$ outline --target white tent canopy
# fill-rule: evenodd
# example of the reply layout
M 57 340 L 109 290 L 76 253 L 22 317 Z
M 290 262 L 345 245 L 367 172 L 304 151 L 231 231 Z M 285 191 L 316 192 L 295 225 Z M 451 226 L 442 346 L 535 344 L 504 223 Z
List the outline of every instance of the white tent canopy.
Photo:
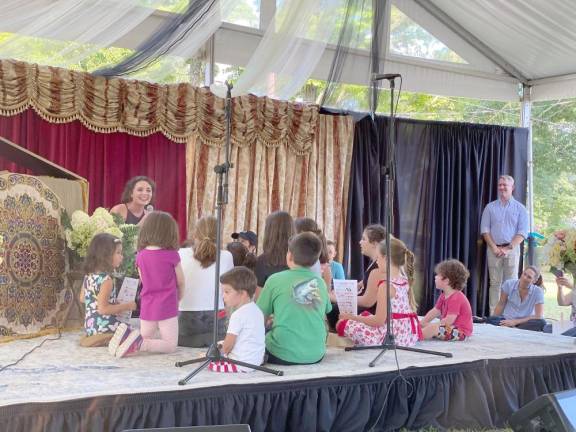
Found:
M 441 95 L 510 101 L 519 100 L 519 84 L 532 86 L 532 100 L 541 100 L 576 97 L 576 12 L 572 0 L 392 0 L 393 5 L 461 57 L 466 63 L 451 63 L 395 54 L 386 49 L 385 57 L 380 66 L 381 72 L 394 72 L 403 74 L 405 90 Z M 169 13 L 143 9 L 139 0 L 6 0 L 0 8 L 0 32 L 12 32 L 62 40 L 75 34 L 74 27 L 57 25 L 50 34 L 50 26 L 41 25 L 40 19 L 47 19 L 60 8 L 67 11 L 67 22 L 78 26 L 79 39 L 87 43 L 132 48 L 156 30 Z M 242 66 L 258 63 L 253 57 L 271 52 L 268 40 L 272 35 L 277 0 L 260 0 L 260 29 L 255 29 L 222 22 L 215 33 L 209 58 L 218 63 Z M 353 50 L 355 67 L 342 71 L 341 82 L 367 85 L 370 54 L 365 50 Z M 332 62 L 335 47 L 324 43 L 323 52 L 313 60 L 317 62 L 314 67 L 306 69 L 311 78 L 325 79 Z M 282 7 L 296 10 L 308 7 L 308 13 L 319 5 L 334 7 L 339 0 L 283 0 Z M 92 28 L 74 20 L 87 15 L 93 16 L 99 33 L 92 37 L 83 30 Z M 89 13 L 78 11 L 84 2 L 92 8 Z M 0 47 L 0 56 L 6 57 L 6 43 Z M 109 25 L 102 24 L 105 19 L 116 20 Z M 148 1 L 148 4 L 162 3 L 162 0 Z M 179 54 L 193 56 L 193 51 Z M 117 2 L 116 11 L 109 6 Z M 267 50 L 258 48 L 268 43 Z M 387 31 L 385 47 L 389 47 Z M 197 48 L 198 42 L 188 45 Z M 259 88 L 268 88 L 260 83 Z
M 576 10 L 572 1 L 562 0 L 395 0 L 397 6 L 459 54 L 466 58 L 468 53 L 479 53 L 494 64 L 492 71 L 484 69 L 487 77 L 496 82 L 502 82 L 489 75 L 494 72 L 519 82 L 533 87 L 533 100 L 541 100 L 576 97 Z M 482 65 L 470 58 L 470 64 L 480 69 Z M 469 47 L 462 50 L 458 44 L 469 43 Z M 452 30 L 453 34 L 447 33 L 446 29 Z M 406 79 L 407 85 L 412 80 Z

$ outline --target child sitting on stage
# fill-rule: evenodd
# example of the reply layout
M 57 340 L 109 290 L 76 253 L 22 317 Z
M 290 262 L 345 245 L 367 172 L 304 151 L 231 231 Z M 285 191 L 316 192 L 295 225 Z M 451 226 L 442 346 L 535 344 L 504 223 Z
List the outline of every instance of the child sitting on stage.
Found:
M 469 277 L 469 273 L 465 266 L 458 260 L 451 259 L 442 262 L 436 265 L 435 272 L 436 273 L 435 280 L 436 288 L 443 291 L 433 309 L 428 312 L 421 322 L 423 334 L 425 339 L 435 338 L 446 341 L 464 340 L 472 334 L 473 328 L 472 313 L 470 303 L 466 297 L 462 292 Z M 439 323 L 433 323 L 429 322 L 438 317 L 442 318 Z
M 179 242 L 178 225 L 169 213 L 154 211 L 147 215 L 143 222 L 138 238 L 138 250 L 136 262 L 143 286 L 141 296 L 140 331 L 130 328 L 125 324 L 120 324 L 108 346 L 110 354 L 120 357 L 140 351 L 170 353 L 176 350 L 178 338 L 178 301 L 183 296 L 184 278 L 178 252 Z M 158 331 L 160 338 L 154 337 Z
M 258 366 L 262 364 L 265 350 L 265 337 L 264 318 L 261 310 L 253 301 L 253 297 L 256 290 L 257 280 L 253 272 L 246 267 L 238 266 L 221 275 L 219 279 L 226 308 L 233 309 L 229 322 L 226 336 L 220 348 L 222 354 L 232 359 Z M 210 362 L 209 369 L 215 372 L 249 372 L 253 370 L 226 361 Z
M 327 241 L 328 254 L 331 271 L 332 275 L 332 279 L 339 279 L 341 280 L 346 279 L 344 271 L 342 264 L 336 261 L 335 260 L 337 254 L 335 242 L 331 241 Z
M 290 240 L 286 257 L 289 269 L 272 275 L 267 280 L 256 302 L 266 317 L 274 314 L 272 327 L 266 336 L 266 348 L 269 363 L 288 365 L 299 364 L 312 364 L 321 361 L 325 354 L 327 333 L 324 315 L 332 309 L 325 282 L 319 275 L 310 269 L 318 260 L 322 247 L 321 241 L 315 233 L 303 232 Z
M 391 237 L 390 252 L 390 289 L 392 316 L 392 328 L 396 345 L 409 347 L 414 346 L 421 337 L 421 331 L 415 311 L 416 305 L 413 292 L 410 286 L 414 267 L 414 255 L 401 240 Z M 349 338 L 358 346 L 365 346 L 380 345 L 384 342 L 387 330 L 386 325 L 386 320 L 388 312 L 387 307 L 386 280 L 381 280 L 378 285 L 376 313 L 373 315 L 366 311 L 359 315 L 340 313 L 340 320 L 336 326 L 338 334 Z M 377 260 L 378 268 L 385 272 L 387 267 L 386 244 L 385 240 L 379 243 Z M 400 270 L 404 265 L 408 277 Z
M 122 243 L 120 239 L 108 233 L 101 233 L 94 236 L 88 248 L 85 264 L 86 275 L 79 296 L 80 302 L 85 304 L 85 332 L 86 336 L 81 339 L 80 345 L 85 347 L 106 346 L 112 337 L 120 323 L 115 315 L 125 311 L 130 311 L 136 309 L 136 302 L 130 302 L 116 305 L 113 298 L 113 281 L 109 274 L 122 263 Z

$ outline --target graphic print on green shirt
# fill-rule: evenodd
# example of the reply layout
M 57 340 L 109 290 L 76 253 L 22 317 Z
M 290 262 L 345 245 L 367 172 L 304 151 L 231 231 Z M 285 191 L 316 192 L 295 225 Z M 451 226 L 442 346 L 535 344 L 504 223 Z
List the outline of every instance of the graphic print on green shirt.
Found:
M 322 301 L 320 291 L 317 280 L 314 278 L 307 281 L 299 282 L 293 287 L 293 296 L 295 301 L 300 304 L 305 305 L 309 305 L 315 309 Z
M 325 319 L 325 315 L 332 308 L 324 281 L 309 269 L 301 267 L 277 273 L 269 277 L 256 303 L 266 316 L 274 315 L 272 329 L 266 334 L 266 347 L 270 353 L 283 360 L 294 363 L 306 364 L 317 362 L 324 356 L 326 349 L 325 345 L 327 334 Z

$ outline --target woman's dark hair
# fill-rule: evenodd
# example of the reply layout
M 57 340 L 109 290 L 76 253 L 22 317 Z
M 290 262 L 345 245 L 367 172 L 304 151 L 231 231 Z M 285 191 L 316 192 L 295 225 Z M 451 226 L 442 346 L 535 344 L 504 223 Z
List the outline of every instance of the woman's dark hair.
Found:
M 319 227 L 316 221 L 310 218 L 297 218 L 295 221 L 295 225 L 296 233 L 299 234 L 305 232 L 311 232 L 317 236 L 320 239 L 322 246 L 321 252 L 319 258 L 319 262 L 322 264 L 329 263 L 329 258 L 327 244 L 326 239 L 322 231 Z
M 263 253 L 269 265 L 274 266 L 279 266 L 286 265 L 286 256 L 288 249 L 288 244 L 290 239 L 294 234 L 294 222 L 292 216 L 288 213 L 284 211 L 277 211 L 272 213 L 266 218 L 264 234 L 263 249 Z
M 544 285 L 542 274 L 538 268 L 532 265 L 528 265 L 523 271 L 530 270 L 534 273 L 535 277 L 535 279 L 532 283 L 544 289 L 545 290 L 546 289 Z
M 165 249 L 177 250 L 179 247 L 179 238 L 178 225 L 172 216 L 168 213 L 160 211 L 153 211 L 146 216 L 142 224 L 138 237 L 138 243 L 137 248 L 139 251 L 149 246 L 156 246 Z
M 217 252 L 216 238 L 217 234 L 217 221 L 215 217 L 211 216 L 204 216 L 197 221 L 195 226 L 193 235 L 194 239 L 193 247 L 194 253 L 194 258 L 200 262 L 202 268 L 206 268 L 213 264 L 216 260 Z
M 385 227 L 379 224 L 370 224 L 364 228 L 364 232 L 370 243 L 379 243 L 386 239 L 386 231 Z
M 227 250 L 231 253 L 233 258 L 233 262 L 235 267 L 242 266 L 246 267 L 254 271 L 256 264 L 256 258 L 253 254 L 249 252 L 247 247 L 242 243 L 238 241 L 234 241 L 227 244 Z
M 86 257 L 84 261 L 84 270 L 86 274 L 101 272 L 111 273 L 114 270 L 112 264 L 112 257 L 116 250 L 117 246 L 122 244 L 122 242 L 119 238 L 107 233 L 99 233 L 93 237 L 88 248 Z
M 147 182 L 150 186 L 152 190 L 152 197 L 150 202 L 153 204 L 155 197 L 156 184 L 153 180 L 146 176 L 137 176 L 130 179 L 126 184 L 123 191 L 121 198 L 121 202 L 125 204 L 132 202 L 132 194 L 134 190 L 135 186 L 138 182 L 143 181 Z

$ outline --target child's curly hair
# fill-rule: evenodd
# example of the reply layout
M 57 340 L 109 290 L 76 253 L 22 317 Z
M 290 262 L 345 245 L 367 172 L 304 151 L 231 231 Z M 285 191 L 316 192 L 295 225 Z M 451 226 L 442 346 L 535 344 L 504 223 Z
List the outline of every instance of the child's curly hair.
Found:
M 453 289 L 461 291 L 465 288 L 468 279 L 470 274 L 467 268 L 459 261 L 455 259 L 450 259 L 438 263 L 435 267 L 435 273 L 449 280 L 449 284 Z

